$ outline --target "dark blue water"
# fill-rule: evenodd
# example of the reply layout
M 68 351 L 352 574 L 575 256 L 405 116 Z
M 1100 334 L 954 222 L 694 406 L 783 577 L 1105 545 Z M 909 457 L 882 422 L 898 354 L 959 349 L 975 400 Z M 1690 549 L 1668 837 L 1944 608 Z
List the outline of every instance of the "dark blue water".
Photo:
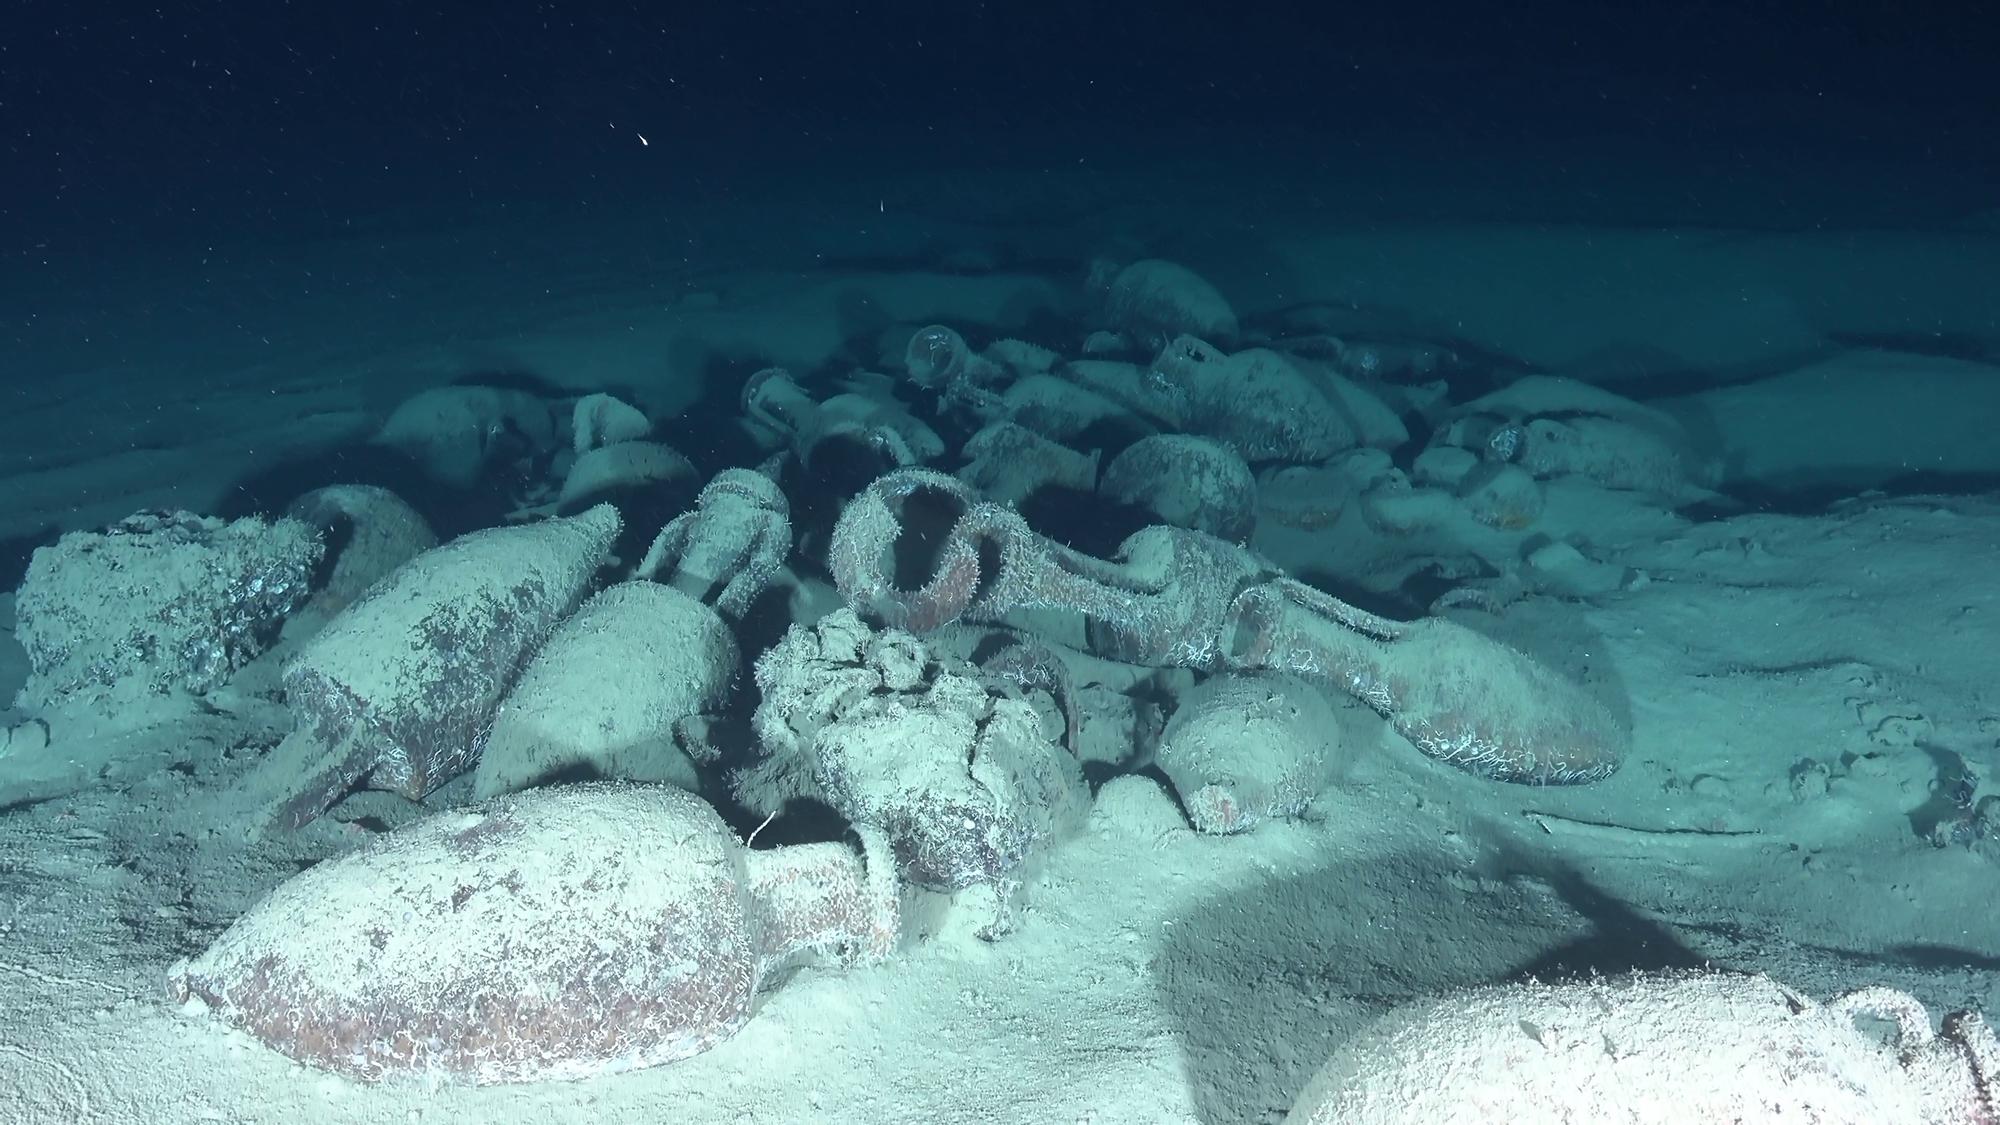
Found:
M 771 180 L 834 169 L 889 180 L 913 170 L 1047 169 L 1067 172 L 1164 165 L 1325 188 L 1343 206 L 1366 214 L 1771 226 L 1937 224 L 1993 206 L 1991 33 L 1970 5 L 1784 4 L 1074 4 L 118 4 L 81 7 L 33 1 L 13 6 L 0 37 L 0 144 L 8 169 L 0 197 L 10 249 L 55 238 L 209 239 L 253 232 L 339 231 L 357 223 L 418 228 L 512 206 L 629 211 L 739 193 Z

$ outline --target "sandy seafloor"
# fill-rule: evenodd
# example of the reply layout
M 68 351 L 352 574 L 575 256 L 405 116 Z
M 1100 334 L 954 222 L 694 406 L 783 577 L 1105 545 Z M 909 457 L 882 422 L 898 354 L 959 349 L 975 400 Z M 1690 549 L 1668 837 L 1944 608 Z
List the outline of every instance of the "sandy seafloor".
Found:
M 1877 982 L 1909 990 L 1933 1008 L 2000 1010 L 2000 851 L 1933 846 L 1920 835 L 1953 762 L 1990 779 L 2000 765 L 2000 230 L 1971 218 L 1926 229 L 1774 230 L 1505 220 L 1357 222 L 1306 204 L 1180 211 L 1148 204 L 1142 178 L 1072 196 L 1035 179 L 977 198 L 824 183 L 814 206 L 750 199 L 705 215 L 470 215 L 446 232 L 380 228 L 280 242 L 52 251 L 25 271 L 37 326 L 12 360 L 0 466 L 0 534 L 17 548 L 153 506 L 215 511 L 260 474 L 363 437 L 412 390 L 480 370 L 524 370 L 575 392 L 620 387 L 662 419 L 703 395 L 702 374 L 776 362 L 811 373 L 892 325 L 946 322 L 984 339 L 1058 322 L 1100 246 L 1156 253 L 1198 268 L 1255 324 L 1259 314 L 1319 299 L 1362 309 L 1406 335 L 1472 345 L 1521 369 L 1588 378 L 1694 421 L 1726 469 L 1720 492 L 1763 502 L 1676 512 L 1639 499 L 1564 516 L 1592 559 L 1642 579 L 1589 597 L 1542 591 L 1469 621 L 1586 680 L 1632 724 L 1633 754 L 1610 781 L 1570 790 L 1497 785 L 1427 761 L 1373 717 L 1349 706 L 1344 775 L 1302 820 L 1227 838 L 1194 834 L 1159 783 L 1131 776 L 1102 788 L 1086 828 L 1036 871 L 1017 932 L 992 943 L 939 903 L 920 906 L 899 957 L 852 973 L 805 970 L 766 997 L 748 1029 L 705 1055 L 656 1070 L 576 1083 L 481 1089 L 375 1088 L 309 1071 L 166 1000 L 161 975 L 297 866 L 351 846 L 356 832 L 330 817 L 297 836 L 249 848 L 185 810 L 242 768 L 227 752 L 285 729 L 264 661 L 208 710 L 165 702 L 120 732 L 0 756 L 0 1123 L 299 1122 L 1271 1122 L 1341 1039 L 1396 1000 L 1523 974 L 1705 964 L 1769 972 L 1815 996 Z M 0 656 L 0 694 L 13 695 L 25 661 L 12 641 Z M 1824 785 L 1793 783 L 1806 759 L 1825 765 Z M 1289 555 L 1343 550 L 1333 532 Z M 395 797 L 353 799 L 393 818 Z

